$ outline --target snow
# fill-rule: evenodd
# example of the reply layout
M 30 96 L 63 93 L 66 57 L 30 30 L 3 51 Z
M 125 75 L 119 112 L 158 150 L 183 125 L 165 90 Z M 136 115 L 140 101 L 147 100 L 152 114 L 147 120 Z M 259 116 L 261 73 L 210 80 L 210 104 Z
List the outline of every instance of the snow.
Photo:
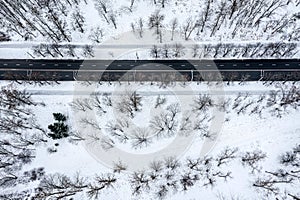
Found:
M 272 116 L 266 111 L 261 119 L 258 115 L 238 114 L 232 110 L 227 111 L 224 119 L 230 119 L 223 122 L 221 132 L 215 145 L 208 155 L 217 156 L 225 147 L 238 148 L 240 154 L 247 151 L 259 149 L 267 153 L 267 159 L 261 163 L 263 170 L 276 170 L 279 162 L 278 156 L 294 147 L 300 140 L 300 129 L 299 125 L 300 113 L 294 110 L 290 109 L 288 113 L 279 118 Z M 112 166 L 105 160 L 115 158 L 113 153 L 119 153 L 119 159 L 129 156 L 128 166 L 132 164 L 141 169 L 146 169 L 145 158 L 151 159 L 153 154 L 159 160 L 166 156 L 156 153 L 164 150 L 175 137 L 155 140 L 146 148 L 133 149 L 129 143 L 116 143 L 118 151 L 110 150 L 106 153 L 102 150 L 100 145 L 96 143 L 92 144 L 85 142 L 71 143 L 67 138 L 56 141 L 51 140 L 39 146 L 36 152 L 36 157 L 31 164 L 23 166 L 23 172 L 34 168 L 43 167 L 48 174 L 59 173 L 71 176 L 78 172 L 86 177 L 91 177 L 97 173 L 112 173 Z M 215 199 L 222 195 L 228 198 L 234 196 L 246 199 L 262 199 L 261 193 L 257 193 L 251 185 L 257 174 L 251 174 L 249 168 L 242 167 L 241 160 L 237 159 L 222 167 L 232 172 L 232 178 L 225 182 L 218 181 L 216 187 L 201 187 L 197 185 L 184 192 L 170 193 L 167 199 L 196 199 L 200 198 Z M 78 83 L 83 88 L 89 89 L 81 83 L 71 82 L 64 82 L 59 85 L 51 86 L 16 86 L 33 93 L 33 99 L 38 102 L 43 102 L 48 106 L 33 108 L 33 111 L 37 117 L 38 123 L 44 127 L 53 122 L 52 112 L 60 112 L 69 117 L 68 124 L 74 129 L 81 126 L 76 117 L 76 112 L 70 107 L 70 103 L 78 96 L 72 96 L 72 92 Z M 154 85 L 133 83 L 128 87 L 127 83 L 121 83 L 125 88 L 136 89 L 138 93 L 143 94 L 142 109 L 131 122 L 137 126 L 145 127 L 149 125 L 149 119 L 159 112 L 152 108 L 158 93 L 169 91 L 189 91 L 189 87 L 193 92 L 183 95 L 164 95 L 168 103 L 180 102 L 183 110 L 191 107 L 190 100 L 193 100 L 198 92 L 205 94 L 207 90 L 207 84 L 188 83 L 185 87 L 178 83 L 174 86 L 163 88 Z M 250 82 L 242 86 L 236 83 L 229 85 L 224 85 L 225 97 L 234 99 L 241 92 L 249 95 L 249 100 L 255 100 L 262 94 L 266 93 L 277 88 L 273 86 L 266 86 L 259 82 Z M 133 199 L 138 198 L 132 195 L 129 183 L 130 171 L 118 175 L 118 186 L 114 189 L 110 189 L 101 194 L 107 199 Z M 178 142 L 170 150 L 175 152 L 182 162 L 186 158 L 198 158 L 200 153 L 204 140 L 196 137 L 189 146 L 183 146 L 184 152 L 178 152 L 181 148 Z M 108 123 L 119 117 L 118 112 L 112 110 L 102 116 L 97 115 L 97 122 L 102 128 Z M 111 85 L 106 84 L 95 86 L 96 91 L 115 93 L 113 92 L 122 90 L 118 82 Z M 143 194 L 138 199 L 153 199 L 155 194 L 151 193 L 149 195 Z M 97 131 L 90 128 L 84 128 L 84 136 L 90 131 Z M 58 151 L 50 154 L 47 149 L 53 147 Z M 79 193 L 75 198 L 82 199 L 86 198 Z M 289 188 L 290 191 L 298 192 L 296 188 Z M 80 97 L 90 98 L 88 93 Z M 8 83 L 2 81 L 1 86 Z M 185 101 L 179 102 L 183 96 Z M 34 91 L 40 91 L 42 95 L 38 93 Z M 57 142 L 59 146 L 53 146 Z M 117 158 L 114 162 L 118 162 Z M 66 94 L 55 92 L 62 92 Z
M 181 43 L 185 48 L 185 54 L 180 58 L 187 59 L 191 59 L 193 54 L 191 44 L 198 44 L 201 46 L 205 44 L 213 45 L 222 44 L 233 44 L 237 46 L 244 45 L 259 44 L 267 44 L 281 42 L 288 44 L 293 43 L 297 44 L 296 50 L 299 48 L 299 38 L 290 40 L 286 37 L 298 28 L 300 23 L 298 18 L 295 18 L 299 11 L 299 3 L 295 0 L 288 3 L 282 0 L 276 3 L 282 3 L 271 16 L 262 18 L 259 26 L 252 27 L 248 24 L 237 30 L 236 36 L 232 39 L 232 35 L 236 23 L 239 18 L 234 15 L 231 20 L 227 17 L 225 21 L 212 37 L 210 36 L 215 17 L 218 15 L 217 10 L 222 6 L 220 1 L 212 1 L 211 8 L 214 13 L 209 18 L 208 24 L 205 27 L 204 31 L 197 34 L 198 30 L 193 31 L 190 38 L 186 41 L 183 36 L 183 27 L 190 18 L 194 22 L 201 19 L 201 16 L 206 7 L 206 1 L 191 0 L 167 1 L 163 9 L 160 3 L 154 5 L 152 1 L 135 1 L 131 12 L 128 8 L 131 2 L 114 0 L 110 1 L 105 0 L 108 11 L 107 15 L 113 14 L 116 18 L 117 28 L 115 29 L 112 23 L 108 23 L 96 7 L 100 1 L 92 0 L 87 0 L 87 5 L 82 0 L 79 6 L 67 7 L 68 15 L 65 19 L 68 25 L 68 30 L 72 29 L 70 24 L 72 23 L 71 14 L 74 10 L 79 10 L 85 19 L 84 27 L 85 31 L 84 34 L 78 31 L 70 30 L 72 42 L 60 41 L 60 45 L 70 44 L 83 46 L 89 44 L 95 46 L 95 59 L 115 59 L 120 58 L 135 59 L 138 52 L 140 59 L 149 59 L 150 50 L 153 45 L 159 45 Z M 48 38 L 46 38 L 37 33 L 35 37 L 26 41 L 18 35 L 11 33 L 12 42 L 0 42 L 0 58 L 19 58 L 28 59 L 33 57 L 38 58 L 33 52 L 32 48 L 40 43 L 49 44 L 54 43 Z M 149 30 L 148 25 L 149 18 L 155 11 L 159 11 L 164 17 L 162 30 L 163 34 L 161 43 L 153 30 Z M 93 42 L 90 37 L 91 33 L 98 27 L 102 28 L 103 36 L 100 43 Z M 143 38 L 139 37 L 137 33 L 132 32 L 131 24 L 135 24 L 136 30 L 141 17 L 144 25 Z M 175 32 L 175 36 L 173 41 L 171 41 L 171 22 L 174 18 L 178 18 L 178 26 Z M 284 28 L 280 31 L 273 33 L 274 29 L 279 27 L 274 24 L 267 24 L 274 21 L 279 20 L 279 24 L 283 23 Z M 148 44 L 148 47 L 130 47 L 118 49 L 120 44 L 135 45 L 143 45 Z M 80 49 L 78 49 L 76 58 L 84 58 Z M 115 48 L 106 47 L 107 44 L 118 44 Z M 63 57 L 56 57 L 55 59 L 60 59 L 73 58 L 66 55 Z M 291 56 L 299 59 L 299 52 Z M 237 58 L 237 56 L 230 55 L 226 58 Z M 50 55 L 42 58 L 53 59 Z M 271 1 L 268 1 L 265 6 L 271 5 Z M 254 22 L 259 17 L 254 15 Z M 212 53 L 208 58 L 215 57 Z M 226 5 L 228 10 L 230 10 L 230 5 Z M 204 56 L 199 55 L 200 59 Z M 31 13 L 28 13 L 29 18 Z M 231 21 L 234 21 L 232 26 Z M 242 57 L 247 58 L 247 56 Z
M 25 83 L 21 85 L 7 81 L 0 81 L 0 87 L 12 86 L 30 93 L 34 101 L 43 102 L 46 106 L 30 107 L 30 111 L 35 115 L 37 122 L 45 129 L 54 122 L 52 113 L 61 113 L 67 116 L 67 123 L 73 133 L 78 133 L 85 140 L 73 142 L 72 137 L 56 140 L 50 138 L 36 146 L 33 162 L 21 166 L 18 175 L 36 168 L 44 167 L 46 176 L 57 173 L 73 177 L 77 172 L 90 181 L 94 180 L 96 175 L 111 173 L 118 179 L 113 188 L 105 188 L 100 195 L 100 199 L 114 200 L 119 199 L 129 200 L 137 199 L 145 200 L 158 199 L 157 194 L 160 186 L 169 182 L 163 173 L 156 182 L 152 180 L 150 189 L 144 191 L 139 195 L 133 195 L 132 172 L 149 172 L 149 163 L 155 160 L 162 162 L 168 157 L 175 156 L 182 165 L 176 170 L 162 169 L 173 173 L 179 185 L 181 177 L 192 170 L 183 164 L 189 159 L 208 157 L 217 158 L 225 148 L 238 148 L 237 157 L 230 162 L 219 167 L 213 166 L 213 170 L 230 171 L 232 177 L 224 181 L 218 177 L 215 186 L 203 186 L 205 180 L 200 180 L 186 190 L 181 187 L 176 192 L 170 191 L 165 198 L 169 200 L 194 199 L 205 199 L 209 200 L 220 199 L 293 199 L 287 193 L 291 193 L 299 197 L 300 193 L 299 177 L 295 179 L 293 184 L 279 184 L 280 194 L 267 196 L 265 192 L 253 186 L 254 181 L 259 177 L 267 176 L 266 171 L 275 171 L 281 168 L 296 169 L 280 164 L 280 155 L 291 150 L 300 143 L 300 120 L 299 103 L 296 108 L 277 106 L 284 110 L 281 117 L 275 116 L 271 107 L 266 106 L 266 99 L 271 91 L 281 91 L 282 82 L 275 82 L 270 85 L 261 82 L 223 83 L 220 88 L 214 83 L 171 83 L 167 85 L 160 83 L 115 82 L 111 83 L 63 82 L 59 84 L 41 85 Z M 159 59 L 242 59 L 253 58 L 249 55 L 241 56 L 244 47 L 259 44 L 266 45 L 276 43 L 295 46 L 294 54 L 269 56 L 273 53 L 256 58 L 300 58 L 298 30 L 300 25 L 299 10 L 299 0 L 277 1 L 284 4 L 276 10 L 274 14 L 263 18 L 254 29 L 249 22 L 245 24 L 231 37 L 238 20 L 250 20 L 236 17 L 237 12 L 232 16 L 233 26 L 228 16 L 214 35 L 209 36 L 222 1 L 212 1 L 211 8 L 214 12 L 202 33 L 195 29 L 187 41 L 183 35 L 183 30 L 189 19 L 194 23 L 201 18 L 201 13 L 206 6 L 205 0 L 167 0 L 164 9 L 160 4 L 154 5 L 153 1 L 136 0 L 130 12 L 130 1 L 104 0 L 108 5 L 108 14 L 115 14 L 117 29 L 112 22 L 107 22 L 96 7 L 98 0 L 87 0 L 87 5 L 82 0 L 79 6 L 66 6 L 67 15 L 63 18 L 70 29 L 71 13 L 77 10 L 85 17 L 84 32 L 70 30 L 71 41 L 61 41 L 57 43 L 64 48 L 68 45 L 76 45 L 76 56 L 52 57 L 48 55 L 42 58 L 33 53 L 33 47 L 42 44 L 52 45 L 54 41 L 35 32 L 34 36 L 26 41 L 7 27 L 3 19 L 0 23 L 0 31 L 8 33 L 12 41 L 0 43 L 0 59 L 101 59 L 105 60 L 130 59 L 154 59 L 150 54 L 153 45 L 157 45 L 161 55 L 165 47 L 169 48 L 169 58 L 159 55 Z M 154 118 L 167 113 L 172 105 L 180 110 L 175 117 L 175 133 L 163 137 L 155 135 L 152 127 Z M 114 106 L 104 105 L 101 98 L 101 103 L 106 113 L 93 106 L 85 111 L 77 111 L 70 105 L 77 100 L 93 101 L 95 94 L 101 97 L 109 96 Z M 140 111 L 133 112 L 133 117 L 120 111 L 120 105 L 125 104 L 124 97 L 126 93 L 134 91 L 142 97 Z M 229 101 L 228 107 L 223 111 L 213 106 L 202 113 L 192 109 L 199 94 L 207 95 L 220 104 Z M 267 157 L 258 163 L 261 170 L 251 173 L 250 166 L 243 166 L 241 158 L 245 152 L 259 150 L 266 153 Z M 230 54 L 226 57 L 219 55 L 214 57 L 214 52 L 207 53 L 203 49 L 194 57 L 193 46 L 198 45 L 202 48 L 209 46 L 216 46 L 221 44 L 226 46 L 235 45 L 238 55 Z M 8 187 L 0 190 L 0 195 L 12 192 L 32 191 L 30 195 L 36 194 L 40 181 L 36 180 L 25 184 L 21 183 L 12 188 Z M 148 24 L 150 16 L 157 11 L 164 15 L 161 41 L 154 29 L 150 30 Z M 209 126 L 213 139 L 201 135 L 204 129 L 182 131 L 178 130 L 187 116 L 191 116 L 191 123 L 187 128 L 197 125 Z M 134 148 L 135 132 L 149 131 L 150 144 Z M 108 128 L 110 124 L 120 126 L 123 131 L 116 132 L 128 136 L 128 141 L 124 142 Z M 91 35 L 98 27 L 102 30 L 103 36 L 98 44 L 91 39 Z M 84 57 L 82 49 L 87 45 L 93 45 L 94 56 Z M 179 25 L 174 34 L 174 40 L 171 40 L 171 20 L 178 18 Z M 116 162 L 121 162 L 128 167 L 120 173 L 113 172 Z M 281 19 L 284 26 L 283 30 L 273 33 L 275 26 L 272 22 Z M 180 57 L 175 56 L 174 44 L 182 44 L 184 49 Z M 84 200 L 88 198 L 85 192 L 79 192 L 71 197 L 75 200 Z M 113 149 L 103 149 L 103 141 L 108 138 L 113 141 Z M 141 17 L 144 24 L 142 38 L 138 33 L 138 21 Z M 155 108 L 158 96 L 165 98 L 167 103 Z M 92 120 L 98 128 L 82 123 L 82 119 Z M 256 106 L 263 109 L 261 115 L 250 113 Z M 240 105 L 233 109 L 234 103 L 241 99 Z M 0 173 L 0 184 L 5 173 L 3 169 Z M 1 141 L 10 137 L 0 134 Z M 262 95 L 267 95 L 264 100 L 257 102 Z M 238 109 L 248 104 L 246 111 Z M 267 7 L 272 0 L 263 1 Z M 290 40 L 288 36 L 293 33 L 295 38 Z M 253 23 L 260 16 L 253 16 Z M 27 12 L 26 17 L 31 18 L 31 13 Z M 132 22 L 137 31 L 132 31 Z M 284 84 L 289 87 L 293 84 L 288 82 Z M 46 18 L 46 13 L 42 13 L 42 18 Z M 206 113 L 208 117 L 201 121 Z M 171 117 L 165 114 L 165 120 Z M 299 88 L 299 82 L 294 84 Z M 56 151 L 50 153 L 51 149 Z

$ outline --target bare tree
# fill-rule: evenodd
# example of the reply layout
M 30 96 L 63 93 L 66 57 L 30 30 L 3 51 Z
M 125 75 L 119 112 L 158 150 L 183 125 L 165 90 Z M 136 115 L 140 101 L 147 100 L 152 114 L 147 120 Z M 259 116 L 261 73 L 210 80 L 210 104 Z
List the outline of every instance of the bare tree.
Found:
M 129 136 L 128 135 L 125 131 L 126 127 L 127 129 L 129 125 L 127 120 L 120 120 L 120 119 L 115 122 L 110 122 L 106 125 L 106 129 L 110 135 L 111 135 L 117 138 L 121 143 L 125 143 L 129 140 Z
M 45 197 L 52 198 L 56 198 L 60 199 L 68 197 L 73 196 L 77 193 L 82 192 L 84 188 L 88 187 L 88 186 L 85 179 L 81 177 L 78 172 L 74 177 L 71 178 L 65 175 L 56 173 L 56 174 L 46 176 L 40 183 L 37 194 L 36 193 L 35 198 L 40 198 Z
M 190 17 L 191 18 L 188 18 L 182 27 L 182 31 L 184 35 L 185 40 L 189 40 L 189 39 L 191 35 L 194 31 L 199 25 L 199 22 Z
M 110 7 L 110 5 L 109 5 L 107 0 L 99 0 L 97 1 L 96 2 L 96 8 L 101 16 L 103 16 L 103 17 L 108 24 L 109 24 L 109 20 L 107 15 L 109 14 L 109 10 L 108 10 Z
M 162 161 L 152 161 L 150 164 L 150 169 L 154 171 L 155 172 L 159 172 L 163 170 L 163 165 Z
M 116 15 L 112 13 L 109 15 L 110 22 L 111 21 L 114 26 L 115 29 L 117 29 L 117 26 Z
M 89 126 L 90 126 L 97 130 L 101 130 L 101 126 L 100 125 L 96 120 L 87 118 L 88 117 L 85 117 L 81 119 L 80 122 L 84 127 Z
M 174 56 L 175 58 L 179 58 L 183 56 L 184 55 L 184 51 L 182 50 L 184 50 L 184 46 L 181 44 L 177 43 L 173 46 L 174 52 Z
M 206 114 L 201 114 L 196 117 L 196 122 L 194 123 L 193 130 L 198 131 L 200 134 L 200 138 L 208 138 L 212 140 L 215 139 L 215 133 L 213 133 L 210 131 L 209 130 L 208 121 L 209 123 L 209 116 Z
M 99 27 L 97 27 L 91 30 L 91 34 L 89 36 L 89 40 L 90 38 L 93 42 L 100 43 L 101 43 L 102 39 L 104 35 L 103 30 Z
M 96 140 L 100 140 L 101 146 L 104 150 L 108 150 L 114 147 L 115 146 L 115 142 L 111 139 L 108 137 L 102 137 L 101 139 L 99 138 L 95 138 Z
M 185 173 L 185 174 L 181 176 L 180 183 L 182 184 L 183 188 L 184 191 L 191 187 L 195 185 L 196 182 L 200 179 L 198 175 L 194 174 L 192 174 L 189 172 Z
M 78 111 L 82 111 L 84 112 L 88 110 L 93 110 L 93 108 L 92 103 L 93 103 L 91 99 L 87 98 L 76 98 L 72 103 L 71 101 L 70 105 L 74 110 Z
M 139 172 L 134 172 L 132 176 L 131 175 L 131 180 L 130 180 L 132 188 L 133 188 L 133 194 L 138 195 L 142 193 L 142 191 L 146 191 L 150 190 L 150 185 L 149 187 L 150 179 L 145 172 L 141 171 Z
M 90 199 L 99 199 L 99 197 L 101 193 L 101 191 L 105 189 L 114 187 L 114 185 L 117 181 L 117 179 L 113 176 L 115 175 L 109 174 L 103 174 L 105 175 L 97 176 L 96 175 L 94 183 L 88 184 L 88 189 L 87 194 Z
M 225 181 L 229 178 L 231 178 L 231 173 L 230 171 L 226 172 L 222 172 L 219 168 L 215 166 L 215 163 L 213 157 L 203 157 L 205 158 L 193 160 L 189 159 L 187 160 L 187 165 L 190 169 L 194 171 L 198 174 L 200 175 L 199 178 L 202 182 L 204 187 L 205 186 L 214 186 L 216 183 L 218 178 L 219 179 L 224 179 Z
M 132 12 L 135 1 L 136 0 L 130 0 L 130 4 L 129 8 L 130 12 Z
M 140 17 L 138 21 L 138 32 L 141 39 L 143 37 L 144 29 L 144 22 L 142 18 Z
M 151 57 L 155 58 L 159 58 L 160 56 L 160 49 L 156 46 L 158 45 L 153 45 L 153 47 L 151 49 L 150 53 Z
M 217 163 L 217 165 L 218 167 L 224 164 L 226 164 L 232 160 L 236 158 L 236 153 L 238 152 L 238 148 L 232 148 L 232 149 L 228 147 L 226 147 L 216 159 Z
M 147 147 L 152 141 L 149 130 L 145 128 L 135 128 L 137 129 L 133 130 L 132 136 L 131 141 L 132 139 L 132 147 L 136 149 L 139 148 Z
M 165 97 L 161 97 L 160 95 L 156 98 L 156 102 L 155 107 L 156 108 L 160 107 L 166 103 L 166 98 Z
M 163 26 L 163 22 L 165 18 L 166 17 L 162 14 L 160 14 L 160 11 L 155 11 L 149 18 L 149 22 L 148 24 L 150 29 L 155 28 L 155 32 L 158 36 L 159 35 L 161 31 L 160 30 Z
M 177 129 L 177 120 L 175 119 L 178 113 L 180 112 L 178 104 L 173 104 L 169 106 L 168 105 L 167 112 L 164 112 L 160 113 L 160 115 L 154 117 L 150 122 L 150 126 L 151 128 L 155 133 L 158 137 L 165 136 L 166 137 L 173 135 Z
M 217 30 L 219 30 L 221 26 L 225 19 L 227 12 L 227 3 L 226 1 L 222 1 L 220 4 L 218 9 L 217 9 L 215 21 L 214 26 L 213 24 L 212 30 L 210 36 L 211 37 L 215 34 Z
M 207 95 L 203 95 L 199 94 L 197 98 L 194 101 L 195 105 L 194 103 L 193 110 L 198 113 L 206 112 L 208 109 L 214 105 L 213 102 L 213 100 Z
M 95 94 L 93 95 L 92 96 L 93 106 L 97 109 L 97 113 L 100 115 L 107 113 L 106 109 L 103 107 L 106 106 L 102 104 L 105 104 L 101 101 L 103 100 L 99 95 Z
M 265 153 L 260 150 L 255 150 L 251 152 L 249 151 L 244 153 L 241 158 L 242 164 L 245 166 L 249 166 L 251 168 L 251 172 L 254 173 L 256 171 L 260 171 L 260 169 L 258 163 L 262 161 L 267 157 Z
M 73 45 L 67 45 L 66 48 L 66 55 L 72 57 L 76 57 L 75 46 Z
M 200 20 L 200 25 L 199 27 L 200 31 L 198 31 L 198 35 L 201 32 L 203 32 L 206 25 L 210 18 L 212 14 L 211 3 L 214 1 L 212 0 L 206 0 L 205 3 L 205 10 L 201 13 Z
M 258 177 L 253 184 L 254 187 L 264 190 L 268 195 L 273 194 L 277 195 L 280 191 L 279 187 L 277 185 L 279 184 L 290 183 L 294 180 L 291 178 L 274 178 L 270 176 L 265 176 L 267 177 Z
M 130 90 L 126 91 L 124 95 L 121 98 L 121 102 L 120 100 L 117 104 L 117 108 L 120 112 L 130 116 L 132 119 L 134 116 L 135 112 L 141 111 L 142 101 L 142 97 L 135 91 L 128 91 Z
M 169 169 L 174 170 L 180 167 L 181 165 L 178 159 L 174 157 L 167 157 L 166 159 L 165 157 L 164 163 L 165 167 Z
M 85 45 L 83 48 L 82 56 L 87 57 L 94 57 L 95 53 L 94 55 L 94 51 L 93 46 L 89 45 Z
M 113 168 L 114 173 L 121 173 L 121 172 L 126 170 L 127 168 L 126 164 L 123 163 L 119 160 L 118 162 L 114 163 L 114 170 Z
M 300 155 L 299 155 L 300 153 L 297 153 L 293 151 L 289 151 L 291 152 L 286 152 L 286 153 L 280 156 L 280 163 L 285 165 L 289 165 L 295 167 L 300 167 Z
M 77 10 L 73 13 L 72 14 L 72 21 L 73 19 L 72 23 L 73 21 L 72 25 L 74 30 L 78 30 L 77 29 L 82 33 L 84 33 L 85 30 L 84 29 L 85 19 L 81 12 L 80 13 L 79 9 L 75 9 Z
M 106 93 L 105 92 L 102 96 L 102 103 L 107 107 L 112 107 L 112 104 L 111 95 L 110 95 Z
M 171 39 L 173 42 L 175 32 L 178 27 L 178 20 L 179 19 L 175 18 L 170 22 L 171 24 L 171 33 L 172 31 Z
M 181 133 L 181 134 L 185 135 L 189 135 L 193 130 L 193 117 L 192 113 L 188 112 L 185 112 L 183 116 L 183 118 L 180 125 L 180 129 L 179 129 Z
M 169 192 L 169 190 L 167 186 L 162 184 L 163 185 L 159 185 L 158 188 L 159 188 L 156 194 L 157 198 L 160 199 L 164 199 L 167 195 Z

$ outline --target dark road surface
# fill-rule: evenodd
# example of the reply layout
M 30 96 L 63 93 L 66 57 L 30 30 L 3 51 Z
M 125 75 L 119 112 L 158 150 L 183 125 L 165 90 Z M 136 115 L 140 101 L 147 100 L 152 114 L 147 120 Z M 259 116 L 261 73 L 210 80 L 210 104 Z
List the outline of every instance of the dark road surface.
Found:
M 69 81 L 80 80 L 103 81 L 116 81 L 120 80 L 125 81 L 193 81 L 218 80 L 217 73 L 220 72 L 223 81 L 255 81 L 259 80 L 282 81 L 296 81 L 300 80 L 300 60 L 296 59 L 263 59 L 225 60 L 135 60 L 119 60 L 115 61 L 105 60 L 18 60 L 0 60 L 0 80 L 7 80 L 57 81 Z

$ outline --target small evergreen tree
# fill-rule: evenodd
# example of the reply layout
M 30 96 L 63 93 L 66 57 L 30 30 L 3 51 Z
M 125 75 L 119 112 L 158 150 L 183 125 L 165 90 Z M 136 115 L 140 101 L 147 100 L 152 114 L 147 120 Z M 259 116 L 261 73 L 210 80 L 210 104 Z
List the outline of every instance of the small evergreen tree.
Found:
M 53 124 L 50 124 L 48 127 L 49 130 L 50 128 L 51 133 L 47 134 L 54 140 L 64 138 L 69 136 L 68 132 L 69 130 L 68 125 L 65 124 L 66 118 L 66 116 L 60 113 L 53 113 L 53 116 L 56 121 L 58 121 Z
M 64 114 L 58 113 L 53 113 L 54 119 L 60 122 L 65 122 L 66 120 L 66 116 L 62 115 Z

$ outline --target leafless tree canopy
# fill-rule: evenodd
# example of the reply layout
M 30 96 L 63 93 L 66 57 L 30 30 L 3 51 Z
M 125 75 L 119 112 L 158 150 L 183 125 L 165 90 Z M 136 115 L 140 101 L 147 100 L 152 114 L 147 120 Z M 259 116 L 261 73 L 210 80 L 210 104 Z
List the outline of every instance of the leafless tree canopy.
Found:
M 158 11 L 155 11 L 149 18 L 149 22 L 148 24 L 150 29 L 151 29 L 155 28 L 155 32 L 158 36 L 160 33 L 161 29 L 163 26 L 163 22 L 165 18 L 165 16 Z
M 180 111 L 179 104 L 170 104 L 172 105 L 168 106 L 166 112 L 163 112 L 153 118 L 150 122 L 150 126 L 151 128 L 158 137 L 163 137 L 170 136 L 176 133 L 178 126 L 178 122 L 176 118 L 178 114 Z
M 241 158 L 242 164 L 245 166 L 249 166 L 251 169 L 252 173 L 256 171 L 260 171 L 260 167 L 259 167 L 258 163 L 262 161 L 267 157 L 266 154 L 267 153 L 264 153 L 260 150 L 256 150 L 251 152 L 249 151 L 244 153 Z
M 20 170 L 24 164 L 30 164 L 35 157 L 35 150 L 37 145 L 44 142 L 47 142 L 46 135 L 46 131 L 39 125 L 36 122 L 35 116 L 29 108 L 33 106 L 43 106 L 44 104 L 33 101 L 30 94 L 25 91 L 18 90 L 11 85 L 1 88 L 0 95 L 0 130 L 3 135 L 0 140 L 0 188 L 13 187 L 17 187 L 18 184 L 26 184 L 38 178 L 39 174 L 35 171 L 33 175 L 29 173 L 24 174 L 20 173 Z M 14 197 L 15 195 L 4 192 L 4 193 L 0 195 Z M 24 191 L 23 195 L 27 195 L 29 191 Z
M 118 102 L 117 103 L 117 108 L 120 112 L 125 114 L 133 118 L 136 112 L 141 111 L 142 101 L 142 97 L 135 91 L 126 91 L 124 95 L 122 96 L 120 101 Z
M 39 186 L 36 191 L 34 198 L 39 199 L 51 198 L 62 199 L 76 195 L 78 193 L 85 193 L 91 199 L 99 199 L 102 191 L 109 188 L 113 188 L 116 183 L 117 179 L 112 174 L 108 174 L 96 175 L 92 180 L 83 177 L 78 173 L 71 177 L 61 174 L 57 173 L 55 174 L 47 175 L 41 182 Z

